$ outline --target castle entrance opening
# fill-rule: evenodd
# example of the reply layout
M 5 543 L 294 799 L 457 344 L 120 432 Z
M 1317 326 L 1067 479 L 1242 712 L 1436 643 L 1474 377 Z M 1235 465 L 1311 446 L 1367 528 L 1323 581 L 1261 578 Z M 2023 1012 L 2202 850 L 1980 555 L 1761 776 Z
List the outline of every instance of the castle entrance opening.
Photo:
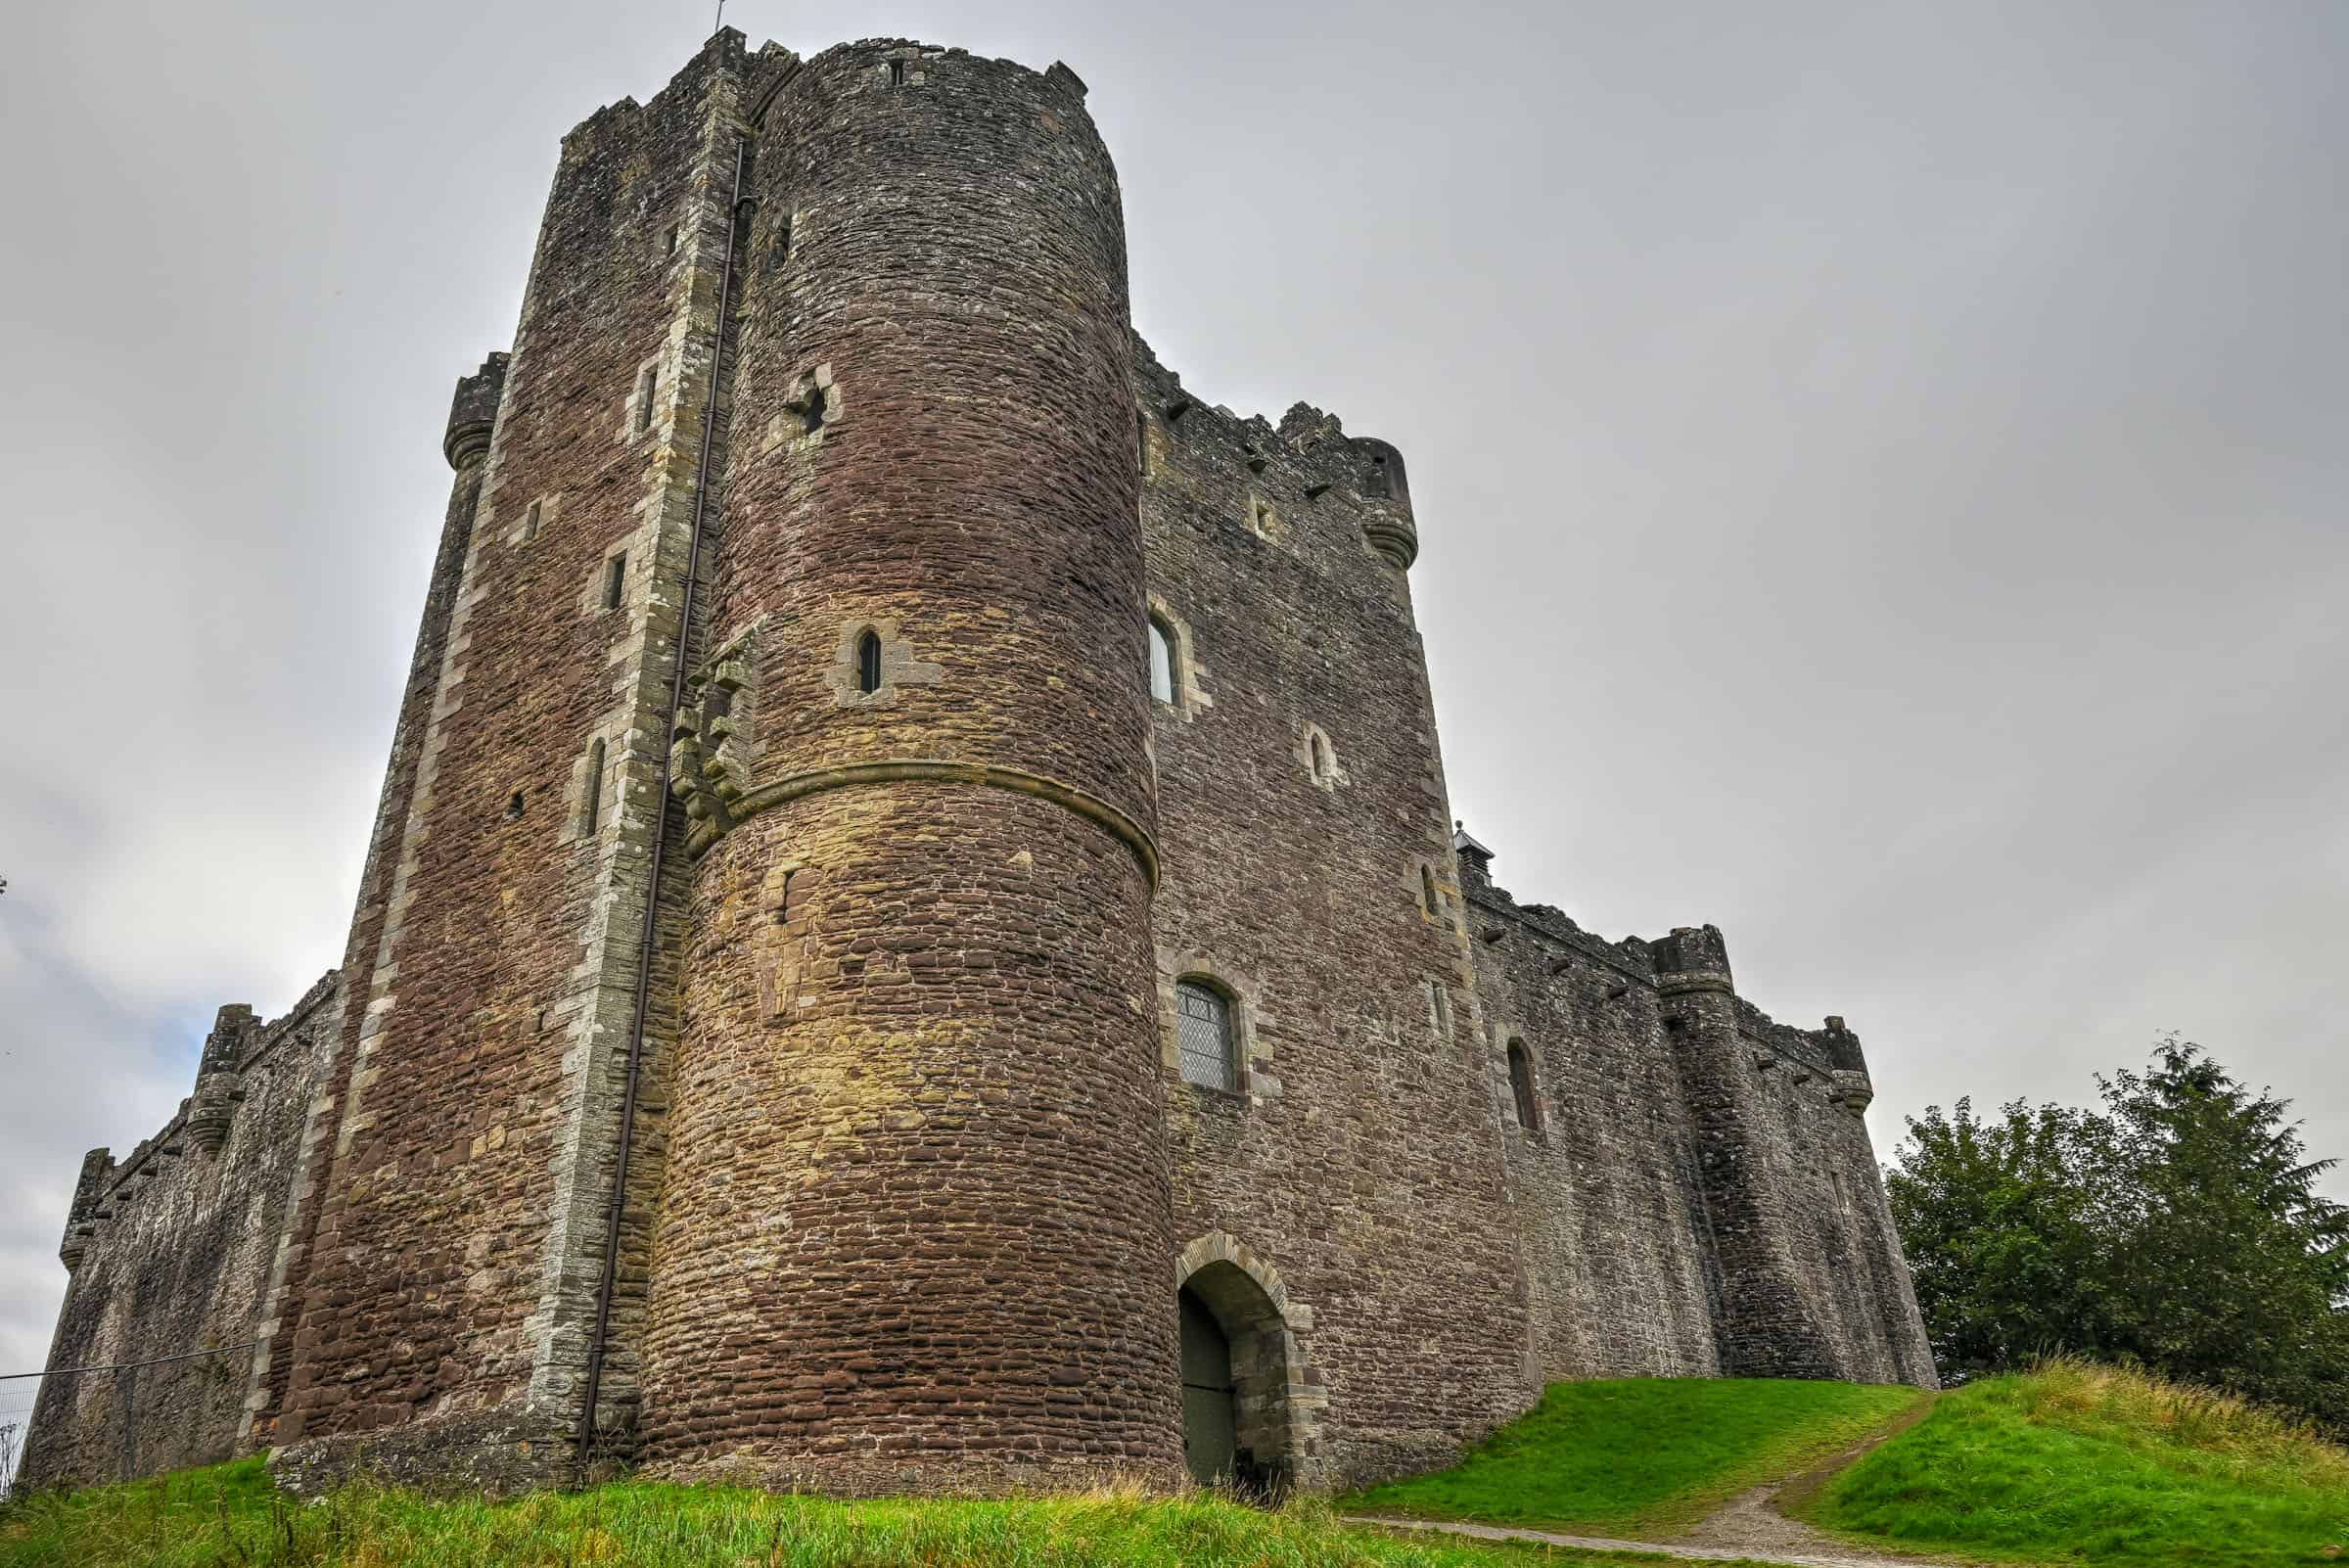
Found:
M 1194 1481 L 1267 1499 L 1286 1493 L 1293 1476 L 1289 1407 L 1289 1342 L 1278 1307 L 1253 1277 L 1228 1262 L 1216 1262 L 1192 1274 L 1178 1290 L 1185 1462 Z
M 1192 1478 L 1204 1486 L 1230 1482 L 1236 1455 L 1235 1412 L 1228 1339 L 1215 1316 L 1195 1293 L 1186 1287 L 1179 1292 L 1180 1346 L 1185 1461 Z

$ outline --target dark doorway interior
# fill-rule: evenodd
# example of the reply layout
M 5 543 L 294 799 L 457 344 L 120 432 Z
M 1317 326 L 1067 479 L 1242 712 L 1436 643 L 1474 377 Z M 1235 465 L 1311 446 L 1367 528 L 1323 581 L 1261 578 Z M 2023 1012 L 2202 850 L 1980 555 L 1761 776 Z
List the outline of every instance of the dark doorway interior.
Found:
M 1248 1499 L 1273 1499 L 1285 1495 L 1294 1480 L 1288 1394 L 1292 1368 L 1286 1329 L 1279 1308 L 1253 1277 L 1229 1262 L 1220 1261 L 1194 1271 L 1178 1290 L 1186 1462 L 1193 1479 Z
M 1182 1380 L 1186 1464 L 1193 1479 L 1202 1485 L 1228 1485 L 1233 1481 L 1236 1455 L 1235 1413 L 1229 1340 L 1210 1309 L 1192 1290 L 1185 1288 L 1179 1292 Z

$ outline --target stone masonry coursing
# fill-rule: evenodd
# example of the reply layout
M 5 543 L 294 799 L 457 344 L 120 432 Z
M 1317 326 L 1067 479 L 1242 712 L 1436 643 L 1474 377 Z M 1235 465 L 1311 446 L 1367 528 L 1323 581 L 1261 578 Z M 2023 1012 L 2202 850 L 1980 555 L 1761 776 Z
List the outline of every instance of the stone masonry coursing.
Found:
M 246 1006 L 223 1006 L 203 1050 L 196 1091 L 164 1127 L 117 1162 L 103 1148 L 85 1159 L 61 1252 L 71 1271 L 47 1364 L 53 1369 L 153 1361 L 130 1372 L 60 1373 L 43 1379 L 24 1450 L 23 1479 L 33 1486 L 142 1474 L 222 1460 L 237 1453 L 254 1341 L 300 1153 L 302 1128 L 333 1054 L 344 995 L 331 972 L 281 1018 L 263 1025 Z
M 496 1490 L 569 1478 L 580 1457 L 629 1457 L 661 1473 L 852 1491 L 974 1491 L 1181 1476 L 1194 1408 L 1220 1406 L 1245 1478 L 1326 1488 L 1442 1462 L 1564 1376 L 1755 1374 L 1931 1382 L 1930 1362 L 1863 1122 L 1868 1083 L 1856 1036 L 1777 1026 L 1738 996 L 1711 927 L 1610 945 L 1491 884 L 1487 852 L 1453 830 L 1407 573 L 1420 547 L 1402 453 L 1301 402 L 1272 425 L 1199 400 L 1129 331 L 1120 191 L 1076 75 L 887 39 L 798 57 L 724 29 L 653 100 L 605 108 L 566 137 L 514 346 L 460 382 L 445 440 L 453 493 L 342 971 L 248 1051 L 249 1018 L 225 1011 L 187 1112 L 120 1168 L 92 1155 L 62 1250 L 73 1271 L 54 1367 L 185 1341 L 254 1346 L 174 1440 L 123 1458 L 102 1399 L 52 1378 L 31 1433 L 37 1479 L 82 1479 L 265 1447 L 297 1487 L 352 1467 Z M 1182 1071 L 1178 1012 L 1203 996 L 1229 1021 L 1232 1060 L 1214 1085 Z M 1177 1292 L 1220 1348 L 1177 1357 Z

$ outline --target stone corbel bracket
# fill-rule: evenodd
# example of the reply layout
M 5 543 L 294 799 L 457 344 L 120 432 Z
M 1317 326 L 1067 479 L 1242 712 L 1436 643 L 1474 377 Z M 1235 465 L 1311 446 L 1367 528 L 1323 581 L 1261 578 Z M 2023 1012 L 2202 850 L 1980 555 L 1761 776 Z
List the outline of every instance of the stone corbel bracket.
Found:
M 685 807 L 691 825 L 688 832 L 696 841 L 723 835 L 738 818 L 740 804 L 749 785 L 752 759 L 751 703 L 746 695 L 752 687 L 756 626 L 737 634 L 703 667 L 688 676 L 685 701 L 680 705 L 672 731 L 670 757 L 670 791 Z

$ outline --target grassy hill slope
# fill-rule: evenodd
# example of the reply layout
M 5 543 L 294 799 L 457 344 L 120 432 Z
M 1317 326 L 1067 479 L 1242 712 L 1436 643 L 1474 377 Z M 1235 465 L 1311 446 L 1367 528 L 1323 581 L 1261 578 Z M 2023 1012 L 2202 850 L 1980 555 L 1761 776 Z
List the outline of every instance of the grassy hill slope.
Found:
M 1793 1511 L 1816 1525 L 1875 1543 L 2020 1561 L 2067 1561 L 2116 1568 L 2250 1568 L 2320 1563 L 2349 1556 L 2349 1451 L 2323 1442 L 2290 1421 L 2223 1397 L 2087 1362 L 2053 1361 L 2029 1374 L 1990 1379 L 1945 1395 L 1925 1421 L 1860 1459 Z
M 1671 1568 L 1663 1558 L 1458 1543 L 1401 1541 L 1345 1525 L 1315 1504 L 1266 1513 L 1203 1495 L 1173 1499 L 1111 1495 L 1001 1501 L 844 1501 L 634 1482 L 504 1503 L 430 1499 L 395 1490 L 356 1486 L 313 1504 L 279 1497 L 256 1459 L 144 1482 L 0 1505 L 0 1568 Z
M 1787 1475 L 1850 1448 L 1925 1397 L 1913 1389 L 1823 1382 L 1737 1379 L 1635 1379 L 1553 1384 L 1534 1409 L 1478 1446 L 1451 1469 L 1371 1488 L 1339 1499 L 1347 1511 L 1482 1522 L 1591 1535 L 1654 1537 L 1685 1527 L 1739 1491 Z

